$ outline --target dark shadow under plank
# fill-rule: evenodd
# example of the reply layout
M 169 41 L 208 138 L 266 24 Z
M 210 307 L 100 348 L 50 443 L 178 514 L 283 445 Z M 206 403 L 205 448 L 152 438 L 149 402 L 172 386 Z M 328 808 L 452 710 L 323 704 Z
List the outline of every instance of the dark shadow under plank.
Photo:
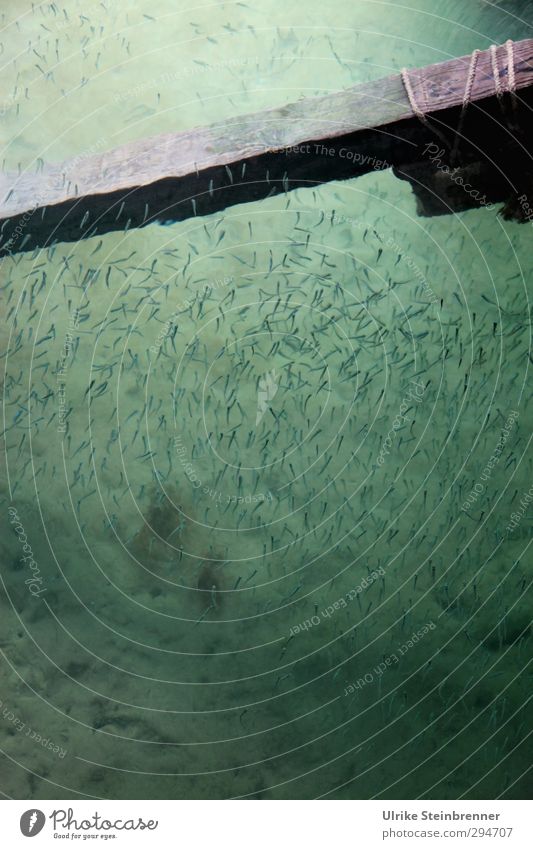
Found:
M 390 76 L 339 92 L 302 100 L 280 108 L 252 114 L 191 131 L 143 139 L 97 155 L 42 166 L 37 173 L 0 176 L 0 256 L 125 229 L 143 227 L 155 221 L 178 221 L 219 211 L 236 204 L 263 199 L 270 195 L 337 180 L 348 180 L 371 171 L 393 167 L 396 175 L 413 183 L 421 214 L 440 214 L 473 207 L 480 204 L 455 184 L 438 188 L 443 169 L 429 159 L 442 145 L 439 162 L 449 161 L 449 153 L 439 139 L 443 134 L 453 147 L 470 63 L 469 55 L 409 72 L 416 104 L 428 118 L 428 124 L 415 117 L 401 75 Z M 517 97 L 514 105 L 510 94 L 495 98 L 495 84 L 489 51 L 480 52 L 457 162 L 478 180 L 479 192 L 490 201 L 501 201 L 519 193 L 528 154 L 533 100 L 533 39 L 514 43 L 513 50 Z M 503 45 L 496 51 L 502 92 L 508 89 L 508 51 Z

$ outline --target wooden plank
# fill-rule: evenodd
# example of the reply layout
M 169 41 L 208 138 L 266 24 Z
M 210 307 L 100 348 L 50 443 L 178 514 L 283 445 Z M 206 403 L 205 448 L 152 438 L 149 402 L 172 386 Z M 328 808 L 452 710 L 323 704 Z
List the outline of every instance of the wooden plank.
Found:
M 421 145 L 436 141 L 434 135 L 414 115 L 400 74 L 327 95 L 305 99 L 283 107 L 237 117 L 205 128 L 144 139 L 93 156 L 44 165 L 39 172 L 0 176 L 0 256 L 60 241 L 73 241 L 92 235 L 146 225 L 156 220 L 181 220 L 282 191 L 335 179 L 347 179 L 372 170 L 418 160 Z M 471 57 L 466 56 L 408 72 L 417 104 L 439 127 L 455 131 Z M 495 86 L 489 51 L 479 54 L 469 116 L 475 111 L 477 123 L 481 113 L 494 121 L 500 105 L 494 96 Z M 533 38 L 513 44 L 516 89 L 528 105 L 533 81 Z M 508 87 L 507 48 L 501 45 L 497 51 L 500 84 L 504 92 Z

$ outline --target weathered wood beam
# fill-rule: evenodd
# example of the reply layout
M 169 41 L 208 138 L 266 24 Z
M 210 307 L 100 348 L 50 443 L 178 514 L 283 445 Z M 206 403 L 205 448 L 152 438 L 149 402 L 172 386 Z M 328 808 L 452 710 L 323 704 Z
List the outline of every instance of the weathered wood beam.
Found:
M 393 75 L 331 94 L 305 99 L 283 107 L 233 118 L 205 128 L 144 139 L 95 155 L 42 166 L 38 172 L 0 175 L 0 256 L 46 246 L 58 241 L 74 241 L 94 235 L 143 226 L 155 221 L 178 220 L 209 214 L 238 203 L 260 199 L 279 192 L 335 180 L 348 179 L 371 171 L 394 166 L 401 176 L 401 166 L 423 160 L 423 149 L 436 141 L 435 126 L 452 140 L 456 130 L 471 57 L 466 56 L 408 72 L 417 105 L 429 118 L 434 130 L 415 117 L 400 74 Z M 479 55 L 461 153 L 464 162 L 489 161 L 501 170 L 510 147 L 518 142 L 502 116 L 502 106 L 510 106 L 495 97 L 495 84 L 489 50 Z M 530 137 L 533 100 L 533 39 L 514 43 L 514 70 L 519 103 L 521 139 Z M 505 93 L 508 86 L 508 55 L 505 45 L 497 49 L 500 86 Z M 499 180 L 490 200 L 504 200 L 506 179 Z

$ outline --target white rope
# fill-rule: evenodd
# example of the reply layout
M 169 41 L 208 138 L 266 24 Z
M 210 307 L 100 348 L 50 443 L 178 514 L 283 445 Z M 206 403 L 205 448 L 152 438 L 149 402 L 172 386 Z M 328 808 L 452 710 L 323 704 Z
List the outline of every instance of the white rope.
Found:
M 460 115 L 451 157 L 452 164 L 456 157 L 467 109 L 471 101 L 471 97 L 479 56 L 481 52 L 478 48 L 472 52 L 469 66 L 462 103 L 462 107 Z M 407 68 L 401 68 L 401 76 L 412 112 L 423 124 L 429 128 L 449 147 L 447 140 L 437 127 L 430 125 L 424 112 L 418 105 Z M 507 69 L 508 77 L 507 90 L 511 95 L 514 109 L 516 106 L 516 79 L 514 49 L 514 42 L 509 38 L 505 43 L 507 54 Z M 501 104 L 503 93 L 498 65 L 497 45 L 492 44 L 489 49 L 492 70 L 494 81 L 496 97 Z
M 463 98 L 462 107 L 456 132 L 454 145 L 451 156 L 451 165 L 454 162 L 457 154 L 467 109 L 471 99 L 471 95 L 479 56 L 481 51 L 475 48 L 471 56 Z
M 510 38 L 505 44 L 507 50 L 508 72 L 508 91 L 510 92 L 513 108 L 516 112 L 517 105 L 516 84 L 514 49 L 514 43 Z
M 481 51 L 479 49 L 475 49 L 472 54 L 469 68 L 463 101 L 463 110 L 465 111 L 471 99 L 471 94 L 475 77 L 478 59 Z
M 402 68 L 401 73 L 402 78 L 407 94 L 411 108 L 414 114 L 420 119 L 422 123 L 427 124 L 427 120 L 423 111 L 419 108 L 415 98 L 414 91 L 412 87 L 407 68 Z
M 401 76 L 412 111 L 417 118 L 429 129 L 436 134 L 443 143 L 449 148 L 449 144 L 446 138 L 437 127 L 431 125 L 427 119 L 425 114 L 419 106 L 418 106 L 407 68 L 401 68 Z
M 514 46 L 513 42 L 510 38 L 505 44 L 507 50 L 508 64 L 508 90 L 513 96 L 516 92 L 516 79 L 515 74 L 514 51 Z
M 498 99 L 501 99 L 502 95 L 501 83 L 499 77 L 498 63 L 497 56 L 497 48 L 494 44 L 490 46 L 490 55 L 493 75 L 495 86 L 495 92 Z
M 517 110 L 516 78 L 514 48 L 514 42 L 509 38 L 505 43 L 507 55 L 507 91 L 511 97 L 513 111 Z M 503 91 L 498 68 L 497 47 L 491 44 L 490 51 L 491 63 L 495 86 L 495 92 L 503 112 Z

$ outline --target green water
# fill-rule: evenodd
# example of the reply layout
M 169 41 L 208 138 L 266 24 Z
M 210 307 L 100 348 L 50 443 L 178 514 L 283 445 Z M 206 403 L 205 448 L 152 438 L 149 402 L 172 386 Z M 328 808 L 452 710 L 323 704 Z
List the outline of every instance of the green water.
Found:
M 11 798 L 526 798 L 529 794 L 531 699 L 531 447 L 531 225 L 506 222 L 489 208 L 433 219 L 418 218 L 409 186 L 386 171 L 238 206 L 207 218 L 100 237 L 0 260 L 4 420 L 0 621 L 0 791 Z M 177 131 L 329 91 L 529 35 L 533 19 L 527 3 L 377 2 L 222 4 L 75 2 L 33 5 L 4 1 L 1 16 L 3 170 L 39 171 L 39 160 L 85 157 L 147 135 Z

